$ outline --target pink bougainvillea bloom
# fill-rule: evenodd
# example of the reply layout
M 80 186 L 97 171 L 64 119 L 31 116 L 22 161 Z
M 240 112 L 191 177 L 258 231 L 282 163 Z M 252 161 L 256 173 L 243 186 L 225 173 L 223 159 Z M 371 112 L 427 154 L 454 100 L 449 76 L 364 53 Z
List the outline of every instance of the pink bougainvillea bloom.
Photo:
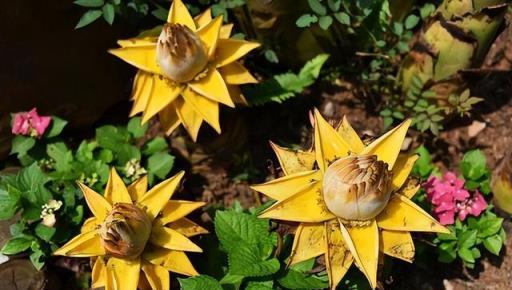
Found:
M 13 118 L 12 127 L 12 133 L 16 135 L 28 135 L 40 138 L 45 132 L 49 125 L 51 121 L 51 116 L 42 116 L 38 115 L 36 107 L 34 108 L 28 112 L 21 112 L 14 114 Z
M 456 216 L 462 221 L 466 219 L 467 215 L 478 216 L 483 212 L 488 205 L 482 195 L 478 192 L 475 192 L 472 196 L 468 190 L 464 189 L 464 180 L 457 177 L 455 173 L 451 172 L 448 172 L 443 175 L 442 179 L 435 177 L 430 177 L 424 185 L 424 187 L 427 193 L 427 199 L 432 203 L 434 212 L 441 224 L 446 225 L 453 224 Z

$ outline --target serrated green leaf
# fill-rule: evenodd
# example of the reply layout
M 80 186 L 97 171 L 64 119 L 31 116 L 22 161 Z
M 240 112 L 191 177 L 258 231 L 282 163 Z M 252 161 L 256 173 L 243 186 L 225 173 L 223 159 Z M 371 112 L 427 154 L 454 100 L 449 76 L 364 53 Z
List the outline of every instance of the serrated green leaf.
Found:
M 31 137 L 19 136 L 15 136 L 12 141 L 11 150 L 10 154 L 18 154 L 18 156 L 21 156 L 26 155 L 29 150 L 33 148 L 36 143 L 35 139 Z
M 65 120 L 55 116 L 52 116 L 50 126 L 46 133 L 45 132 L 45 137 L 50 138 L 58 136 L 63 130 L 67 124 L 68 122 Z
M 228 252 L 229 273 L 233 275 L 240 275 L 248 277 L 259 277 L 274 274 L 280 269 L 280 262 L 275 258 L 269 259 L 267 260 L 261 256 L 261 252 L 259 248 L 253 245 L 248 245 L 240 244 L 240 245 Z
M 0 220 L 4 220 L 12 218 L 18 210 L 21 204 L 21 193 L 16 189 L 11 186 L 8 186 L 11 190 L 0 189 Z
M 147 155 L 151 155 L 164 150 L 168 148 L 168 145 L 166 140 L 162 137 L 154 137 L 156 138 L 152 139 L 145 144 L 144 145 L 142 150 L 143 154 Z
M 147 130 L 148 126 L 148 124 L 141 125 L 141 118 L 139 117 L 134 117 L 129 120 L 127 127 L 128 132 L 132 134 L 134 138 L 138 138 L 143 137 Z
M 66 172 L 71 170 L 71 164 L 73 160 L 72 153 L 62 141 L 57 143 L 49 144 L 47 146 L 47 153 L 55 162 L 55 170 L 62 172 Z
M 9 240 L 3 247 L 1 251 L 2 253 L 3 254 L 8 255 L 12 255 L 20 253 L 30 248 L 31 245 L 33 241 L 33 239 L 27 236 L 22 236 L 20 237 L 14 237 Z
M 42 224 L 38 224 L 35 228 L 35 232 L 36 236 L 40 238 L 45 241 L 49 242 L 51 238 L 52 238 L 56 231 L 56 229 L 52 227 L 48 227 Z
M 181 288 L 181 290 L 201 290 L 205 289 L 212 290 L 223 290 L 222 286 L 221 285 L 218 281 L 211 277 L 206 275 L 199 275 L 201 276 L 197 276 L 184 279 L 182 278 L 178 278 L 179 283 Z
M 78 29 L 88 25 L 96 20 L 100 17 L 101 17 L 103 13 L 102 10 L 89 10 L 83 14 L 79 21 L 75 27 L 75 29 Z
M 49 181 L 49 178 L 44 174 L 36 163 L 34 163 L 28 167 L 21 169 L 18 173 L 16 177 L 17 188 L 21 193 L 23 198 L 25 199 L 35 206 L 40 212 L 40 207 L 48 201 L 52 197 L 51 193 L 43 186 Z
M 166 152 L 158 152 L 148 158 L 148 171 L 156 176 L 161 179 L 165 178 L 166 176 L 170 171 L 173 166 L 174 162 L 174 156 L 173 156 Z

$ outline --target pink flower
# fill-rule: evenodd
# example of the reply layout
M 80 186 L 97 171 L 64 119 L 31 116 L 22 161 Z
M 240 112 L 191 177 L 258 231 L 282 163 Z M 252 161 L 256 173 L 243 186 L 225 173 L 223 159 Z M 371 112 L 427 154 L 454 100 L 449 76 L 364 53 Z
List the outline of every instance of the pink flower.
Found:
M 34 108 L 28 112 L 21 112 L 14 114 L 12 125 L 12 133 L 16 135 L 21 135 L 38 137 L 38 138 L 42 136 L 51 122 L 51 116 L 42 116 L 38 115 L 36 107 Z
M 448 172 L 443 175 L 442 179 L 435 177 L 430 177 L 427 182 L 423 185 L 427 193 L 427 199 L 432 203 L 434 212 L 441 224 L 446 225 L 453 224 L 456 216 L 462 221 L 469 215 L 478 216 L 483 212 L 488 205 L 482 195 L 478 192 L 475 192 L 472 196 L 468 190 L 464 189 L 464 180 L 459 178 L 452 172 Z

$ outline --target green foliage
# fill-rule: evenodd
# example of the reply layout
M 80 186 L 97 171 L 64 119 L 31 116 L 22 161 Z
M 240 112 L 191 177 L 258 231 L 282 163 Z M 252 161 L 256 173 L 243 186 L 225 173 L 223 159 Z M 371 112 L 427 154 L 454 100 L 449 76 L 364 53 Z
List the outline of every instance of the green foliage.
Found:
M 460 164 L 460 169 L 466 182 L 465 183 L 465 188 L 472 190 L 479 189 L 479 191 L 485 194 L 489 194 L 491 190 L 490 183 L 491 176 L 491 172 L 486 164 L 486 157 L 479 149 L 466 152 Z
M 161 136 L 144 139 L 148 125 L 140 126 L 140 118 L 132 118 L 126 126 L 107 125 L 97 128 L 95 138 L 91 140 L 82 140 L 76 149 L 70 149 L 60 136 L 67 122 L 63 120 L 53 116 L 51 126 L 40 140 L 32 137 L 17 136 L 13 139 L 11 154 L 16 155 L 22 167 L 15 175 L 0 175 L 0 219 L 4 220 L 19 216 L 19 220 L 11 227 L 12 237 L 2 250 L 3 254 L 15 254 L 26 251 L 30 251 L 30 258 L 36 268 L 41 269 L 52 252 L 78 232 L 83 218 L 85 205 L 82 194 L 76 184 L 76 180 L 84 183 L 98 192 L 102 193 L 108 178 L 109 168 L 116 167 L 127 184 L 147 174 L 150 183 L 166 178 L 173 166 L 174 158 L 169 152 L 167 141 Z M 44 216 L 52 216 L 46 221 Z
M 320 54 L 305 64 L 298 74 L 288 73 L 272 76 L 274 77 L 255 86 L 244 88 L 244 94 L 252 105 L 262 105 L 271 102 L 281 103 L 293 97 L 302 92 L 307 87 L 313 84 L 319 75 L 322 67 L 329 57 L 327 54 Z
M 283 243 L 277 234 L 271 230 L 268 220 L 257 218 L 257 214 L 270 204 L 251 209 L 248 213 L 242 209 L 239 204 L 235 204 L 231 210 L 216 210 L 214 222 L 215 232 L 220 244 L 207 246 L 207 248 L 218 247 L 227 255 L 226 259 L 218 258 L 214 259 L 216 264 L 212 268 L 217 269 L 223 269 L 222 273 L 204 275 L 180 280 L 181 287 L 185 290 L 216 289 L 242 289 L 246 290 L 291 289 L 320 289 L 328 287 L 328 278 L 325 272 L 318 274 L 310 273 L 315 265 L 315 259 L 308 260 L 289 267 L 285 266 L 287 255 L 277 254 L 277 246 L 281 245 L 281 251 L 289 253 L 291 245 L 291 236 L 285 236 Z
M 481 256 L 482 246 L 492 254 L 498 255 L 506 239 L 505 231 L 502 227 L 503 218 L 499 218 L 491 211 L 492 207 L 489 207 L 486 212 L 476 218 L 471 216 L 464 222 L 457 220 L 454 226 L 449 226 L 451 233 L 447 234 L 439 234 L 434 241 L 438 247 L 440 262 L 450 263 L 454 261 L 458 256 L 469 269 L 474 267 L 475 263 Z

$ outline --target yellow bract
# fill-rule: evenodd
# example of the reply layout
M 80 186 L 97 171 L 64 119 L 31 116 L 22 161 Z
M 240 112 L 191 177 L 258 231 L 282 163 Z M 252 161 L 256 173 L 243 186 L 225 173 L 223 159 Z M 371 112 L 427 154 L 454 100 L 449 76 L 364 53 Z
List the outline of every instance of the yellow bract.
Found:
M 91 257 L 93 262 L 92 277 L 92 287 L 103 287 L 107 290 L 136 290 L 138 286 L 142 289 L 169 290 L 169 271 L 191 276 L 198 274 L 184 252 L 199 252 L 203 251 L 188 238 L 196 235 L 207 233 L 205 229 L 184 217 L 205 204 L 204 203 L 170 199 L 183 177 L 183 171 L 164 181 L 147 191 L 147 178 L 143 177 L 127 187 L 114 169 L 111 169 L 104 196 L 102 196 L 83 184 L 79 184 L 86 200 L 94 216 L 86 220 L 82 228 L 82 233 L 57 250 L 53 255 L 58 255 L 74 257 Z M 131 259 L 116 258 L 109 255 L 103 245 L 100 234 L 101 226 L 111 211 L 119 204 L 132 204 L 143 211 L 152 224 L 151 235 L 141 255 Z
M 400 155 L 400 149 L 411 121 L 409 119 L 366 146 L 345 118 L 338 127 L 334 129 L 315 109 L 314 116 L 314 149 L 306 151 L 295 151 L 271 144 L 286 176 L 263 184 L 253 186 L 254 189 L 278 201 L 262 213 L 260 217 L 299 222 L 289 263 L 294 264 L 324 254 L 331 289 L 336 288 L 350 266 L 354 262 L 367 278 L 372 288 L 377 286 L 377 268 L 380 255 L 384 254 L 411 262 L 414 256 L 414 247 L 410 232 L 419 231 L 445 233 L 449 231 L 410 200 L 419 187 L 406 181 L 418 156 L 409 154 Z M 349 221 L 341 219 L 329 211 L 323 198 L 321 185 L 327 168 L 335 161 L 348 156 L 361 156 L 373 156 L 386 164 L 390 173 L 391 197 L 375 218 Z M 364 170 L 357 174 L 366 174 Z M 364 191 L 364 187 L 357 188 Z
M 163 128 L 168 135 L 181 123 L 195 142 L 201 125 L 204 121 L 220 133 L 221 129 L 219 123 L 219 103 L 232 107 L 237 103 L 247 104 L 237 85 L 258 82 L 239 61 L 245 55 L 255 48 L 260 47 L 258 43 L 228 38 L 231 34 L 232 24 L 222 25 L 222 16 L 212 19 L 210 9 L 193 19 L 181 0 L 174 0 L 169 11 L 168 20 L 168 25 L 181 25 L 196 35 L 201 41 L 208 55 L 208 62 L 205 68 L 192 79 L 181 83 L 168 79 L 159 65 L 157 59 L 157 49 L 158 41 L 156 37 L 123 40 L 117 41 L 121 48 L 108 50 L 109 52 L 139 69 L 134 81 L 132 97 L 134 103 L 132 108 L 131 115 L 142 113 L 142 124 L 158 114 Z M 181 49 L 176 52 L 180 53 L 187 49 Z M 165 67 L 174 71 L 172 67 Z

